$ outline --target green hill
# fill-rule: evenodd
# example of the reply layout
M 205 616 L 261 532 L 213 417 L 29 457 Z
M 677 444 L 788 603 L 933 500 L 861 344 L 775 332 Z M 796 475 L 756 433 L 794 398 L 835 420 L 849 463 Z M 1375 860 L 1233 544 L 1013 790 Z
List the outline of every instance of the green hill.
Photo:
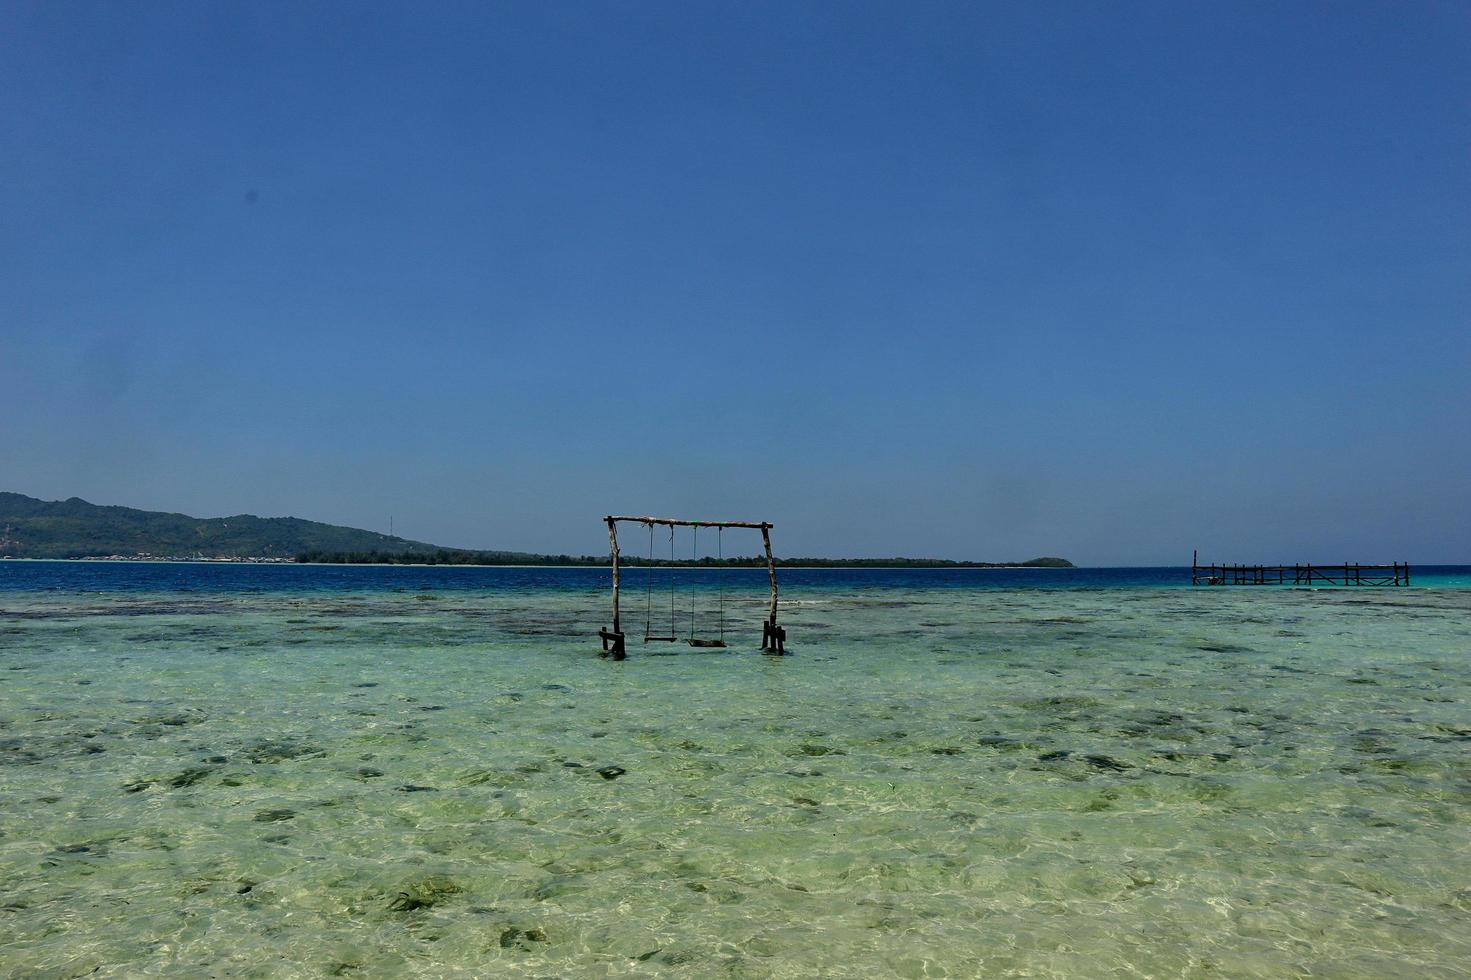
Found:
M 23 558 L 73 558 L 95 556 L 159 556 L 229 558 L 290 558 L 307 551 L 352 552 L 373 551 L 397 555 L 432 554 L 442 550 L 429 544 L 368 531 L 294 518 L 262 518 L 250 515 L 203 519 L 180 514 L 147 511 L 124 507 L 96 505 L 75 497 L 62 501 L 45 501 L 14 493 L 0 492 L 0 556 Z
M 45 501 L 16 493 L 0 492 L 0 558 L 142 557 L 268 559 L 342 563 L 400 563 L 506 565 L 608 565 L 608 555 L 585 556 L 549 555 L 510 551 L 453 549 L 369 531 L 294 518 L 262 518 L 251 515 L 209 518 L 93 504 L 76 497 L 63 501 Z M 871 559 L 777 558 L 777 564 L 787 567 L 1073 567 L 1066 559 L 1047 557 L 1023 562 L 995 563 L 905 558 Z M 630 565 L 764 566 L 764 557 L 662 561 L 649 561 L 625 553 L 623 563 Z

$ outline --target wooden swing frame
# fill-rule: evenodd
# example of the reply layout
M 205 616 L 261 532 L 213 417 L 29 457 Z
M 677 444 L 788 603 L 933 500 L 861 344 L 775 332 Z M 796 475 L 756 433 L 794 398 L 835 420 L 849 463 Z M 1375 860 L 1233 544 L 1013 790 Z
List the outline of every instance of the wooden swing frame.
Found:
M 626 658 L 625 636 L 621 629 L 620 606 L 620 554 L 617 529 L 619 523 L 636 523 L 651 529 L 655 526 L 666 526 L 672 529 L 680 526 L 696 528 L 741 528 L 761 531 L 770 585 L 769 615 L 763 625 L 762 652 L 784 656 L 785 629 L 777 625 L 779 591 L 769 532 L 775 526 L 769 522 L 723 521 L 703 521 L 643 516 L 610 515 L 604 518 L 609 533 L 612 570 L 612 629 L 599 629 L 603 656 L 610 656 L 615 660 L 622 660 Z

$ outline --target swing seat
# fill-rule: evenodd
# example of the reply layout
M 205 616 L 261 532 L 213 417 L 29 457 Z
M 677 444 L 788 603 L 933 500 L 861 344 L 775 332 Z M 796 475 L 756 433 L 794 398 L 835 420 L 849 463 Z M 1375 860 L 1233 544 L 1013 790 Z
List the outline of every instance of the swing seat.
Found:
M 674 642 L 680 638 L 672 635 L 669 636 L 645 635 L 643 639 L 645 643 L 650 642 Z
M 723 640 L 715 639 L 692 638 L 688 640 L 688 645 L 692 647 L 709 648 L 724 648 L 728 645 Z

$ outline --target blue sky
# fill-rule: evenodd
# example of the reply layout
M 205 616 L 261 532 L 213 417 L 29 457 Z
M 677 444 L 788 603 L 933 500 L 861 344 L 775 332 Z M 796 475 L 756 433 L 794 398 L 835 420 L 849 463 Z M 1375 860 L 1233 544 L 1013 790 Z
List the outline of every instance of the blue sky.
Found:
M 771 519 L 783 553 L 1006 559 L 1058 553 L 1089 564 L 1181 563 L 1190 553 L 1241 561 L 1471 561 L 1471 15 L 1462 3 L 745 4 L 4 4 L 0 21 L 0 489 L 202 514 L 289 514 L 380 529 L 449 545 L 583 552 L 602 550 L 608 511 Z

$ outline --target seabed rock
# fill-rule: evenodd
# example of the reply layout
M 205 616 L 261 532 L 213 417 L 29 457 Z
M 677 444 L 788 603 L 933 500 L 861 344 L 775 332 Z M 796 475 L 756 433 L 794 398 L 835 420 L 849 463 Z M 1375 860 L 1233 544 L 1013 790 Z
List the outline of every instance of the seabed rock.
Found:
M 408 883 L 406 889 L 398 893 L 388 906 L 390 911 L 403 912 L 433 907 L 451 896 L 462 893 L 464 889 L 448 877 L 441 875 L 431 875 Z
M 291 760 L 316 753 L 315 748 L 284 740 L 263 740 L 252 744 L 246 751 L 252 763 L 261 764 L 268 764 Z
M 510 927 L 503 931 L 499 940 L 500 947 L 504 949 L 519 949 L 523 951 L 533 951 L 532 943 L 544 943 L 548 941 L 545 932 L 539 927 L 535 927 L 525 930 L 515 927 Z
M 289 808 L 272 808 L 258 811 L 254 817 L 255 822 L 280 822 L 292 819 L 297 815 L 295 811 Z
M 203 767 L 192 767 L 186 769 L 167 780 L 168 785 L 173 788 L 185 788 L 193 785 L 211 774 L 213 770 Z
M 597 769 L 596 772 L 606 780 L 613 780 L 627 773 L 625 768 L 614 765 L 609 765 Z
M 204 711 L 198 709 L 188 708 L 178 712 L 166 712 L 152 714 L 133 719 L 133 723 L 143 726 L 183 727 L 204 722 L 208 717 Z

